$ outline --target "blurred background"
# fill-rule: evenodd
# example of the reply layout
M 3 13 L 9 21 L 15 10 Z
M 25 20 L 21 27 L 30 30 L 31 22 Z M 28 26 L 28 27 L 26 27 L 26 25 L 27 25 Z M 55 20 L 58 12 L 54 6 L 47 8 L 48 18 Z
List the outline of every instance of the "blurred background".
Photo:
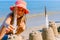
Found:
M 45 11 L 44 7 L 46 6 L 47 13 L 48 15 L 48 19 L 51 20 L 58 22 L 60 22 L 60 1 L 58 0 L 23 0 L 27 2 L 27 7 L 29 10 L 29 14 L 26 15 L 27 19 L 26 27 L 27 26 L 28 27 L 32 27 L 41 26 L 41 25 L 45 24 L 45 20 L 44 11 Z M 1 26 L 4 20 L 11 11 L 10 10 L 10 6 L 13 6 L 16 1 L 17 0 L 0 0 L 0 26 Z

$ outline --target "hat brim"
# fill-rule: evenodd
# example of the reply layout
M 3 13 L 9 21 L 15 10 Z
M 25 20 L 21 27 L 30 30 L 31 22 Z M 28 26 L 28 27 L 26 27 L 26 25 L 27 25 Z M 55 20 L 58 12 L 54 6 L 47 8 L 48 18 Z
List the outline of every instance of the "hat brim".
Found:
M 18 6 L 16 7 L 21 8 L 22 8 L 26 11 L 23 13 L 28 14 L 29 12 L 29 10 L 25 8 Z M 12 11 L 14 11 L 15 6 L 11 6 L 10 9 Z

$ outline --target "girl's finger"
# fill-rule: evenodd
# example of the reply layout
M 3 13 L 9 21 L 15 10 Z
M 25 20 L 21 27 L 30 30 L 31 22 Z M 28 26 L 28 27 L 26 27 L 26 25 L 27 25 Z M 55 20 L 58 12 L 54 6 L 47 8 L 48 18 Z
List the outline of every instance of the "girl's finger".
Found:
M 10 28 L 15 29 L 11 24 L 10 27 Z
M 8 27 L 9 30 L 12 31 L 14 29 L 10 27 L 12 26 Z
M 7 27 L 6 29 L 6 33 L 8 33 L 10 31 Z

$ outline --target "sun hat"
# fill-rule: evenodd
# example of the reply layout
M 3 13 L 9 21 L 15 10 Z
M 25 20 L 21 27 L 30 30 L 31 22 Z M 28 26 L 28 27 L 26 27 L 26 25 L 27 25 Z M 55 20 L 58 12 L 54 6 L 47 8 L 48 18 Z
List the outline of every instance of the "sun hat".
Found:
M 23 7 L 22 8 L 26 11 L 23 13 L 27 14 L 29 13 L 29 12 L 26 6 L 27 6 L 27 3 L 24 1 L 16 1 L 14 6 L 11 6 L 10 9 L 12 12 L 14 10 L 15 6 L 19 8 Z

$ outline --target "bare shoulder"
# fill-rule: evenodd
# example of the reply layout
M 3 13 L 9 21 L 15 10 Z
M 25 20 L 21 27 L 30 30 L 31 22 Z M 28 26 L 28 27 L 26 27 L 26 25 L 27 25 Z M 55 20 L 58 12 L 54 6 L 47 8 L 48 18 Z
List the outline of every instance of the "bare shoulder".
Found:
M 11 20 L 13 16 L 13 14 L 11 13 L 7 15 L 6 20 Z
M 11 14 L 8 14 L 3 23 L 1 26 L 8 24 L 10 24 L 10 23 L 12 16 Z
M 7 15 L 7 18 L 11 17 L 9 18 L 13 17 L 13 14 L 11 13 Z

